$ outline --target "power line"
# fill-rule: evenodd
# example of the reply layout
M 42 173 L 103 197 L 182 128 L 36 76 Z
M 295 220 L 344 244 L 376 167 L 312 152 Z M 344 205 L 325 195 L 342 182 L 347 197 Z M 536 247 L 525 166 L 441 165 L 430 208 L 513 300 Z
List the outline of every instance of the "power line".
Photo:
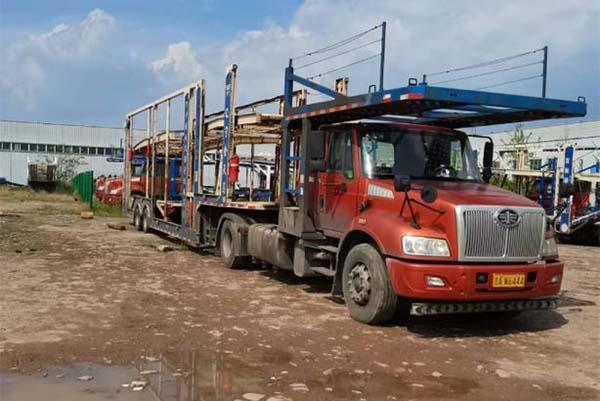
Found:
M 503 57 L 487 61 L 466 66 L 426 74 L 428 76 L 433 76 L 443 74 L 471 69 L 479 68 L 487 66 L 501 63 L 517 58 L 536 53 L 543 50 L 543 48 L 539 48 L 534 50 L 510 56 Z
M 536 75 L 527 77 L 519 79 L 508 81 L 503 82 L 496 84 L 488 86 L 477 88 L 474 90 L 479 90 L 492 88 L 509 84 L 514 83 L 525 81 L 537 78 L 543 76 L 543 74 L 538 74 Z
M 346 68 L 357 64 L 362 63 L 380 56 L 380 52 L 376 54 L 342 66 L 313 76 L 307 78 L 308 80 L 312 80 L 315 78 L 319 78 L 321 77 L 329 74 Z
M 297 60 L 302 58 L 311 56 L 319 53 L 326 52 L 330 51 L 343 46 L 373 31 L 383 26 L 381 24 L 374 27 L 342 40 L 329 45 L 320 49 L 310 52 L 303 54 L 292 59 Z
M 430 84 L 439 84 L 453 82 L 468 79 L 486 76 L 495 74 L 500 72 L 504 72 L 526 67 L 544 63 L 541 61 L 535 61 L 537 62 L 526 63 L 514 66 L 483 73 L 476 74 L 468 76 L 461 77 L 453 79 L 435 82 Z
M 381 41 L 381 39 L 376 39 L 378 40 L 375 40 L 347 50 L 343 52 L 318 60 L 313 62 L 298 66 L 299 67 L 294 67 L 295 69 L 296 70 L 317 64 L 330 59 L 346 54 L 351 52 L 368 46 L 377 43 Z

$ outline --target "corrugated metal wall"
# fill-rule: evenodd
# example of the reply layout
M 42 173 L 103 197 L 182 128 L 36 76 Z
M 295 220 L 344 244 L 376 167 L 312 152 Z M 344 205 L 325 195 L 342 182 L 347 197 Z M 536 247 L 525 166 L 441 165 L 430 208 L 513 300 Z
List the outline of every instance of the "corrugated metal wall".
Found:
M 594 120 L 565 124 L 561 124 L 557 120 L 557 125 L 534 128 L 523 128 L 523 133 L 527 135 L 531 134 L 528 142 L 525 146 L 529 154 L 529 159 L 539 159 L 544 165 L 549 158 L 557 157 L 558 152 L 547 151 L 564 144 L 571 144 L 579 148 L 588 147 L 600 147 L 600 120 Z M 514 145 L 508 145 L 514 132 L 514 128 L 509 130 L 488 134 L 493 139 L 496 159 L 500 159 L 499 150 L 514 149 Z M 593 164 L 600 156 L 600 150 L 578 150 L 575 152 L 576 162 L 575 167 L 579 169 Z M 480 164 L 482 160 L 484 140 L 471 138 L 472 148 L 477 150 Z M 502 160 L 500 168 L 512 168 L 510 160 Z
M 115 127 L 82 126 L 37 122 L 28 122 L 0 120 L 0 143 L 24 143 L 80 146 L 110 148 L 110 147 L 119 148 L 124 134 L 124 129 Z M 62 155 L 58 153 L 48 152 L 34 152 L 3 150 L 0 145 L 0 177 L 5 177 L 7 180 L 21 184 L 27 184 L 27 167 L 28 161 L 32 162 L 45 160 L 47 158 L 53 159 Z M 107 155 L 82 155 L 82 163 L 77 172 L 92 170 L 95 176 L 122 173 L 122 163 L 112 163 L 107 161 Z
M 0 120 L 0 141 L 55 144 L 87 146 L 119 147 L 120 141 L 124 136 L 124 128 L 112 127 L 86 126 L 59 124 L 39 122 L 26 122 L 18 121 Z

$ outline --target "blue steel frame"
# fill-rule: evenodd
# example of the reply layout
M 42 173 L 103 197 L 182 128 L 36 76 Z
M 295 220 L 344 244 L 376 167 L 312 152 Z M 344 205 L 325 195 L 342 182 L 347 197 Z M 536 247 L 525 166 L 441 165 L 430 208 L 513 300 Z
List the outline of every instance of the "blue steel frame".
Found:
M 295 74 L 291 58 L 284 74 L 284 104 L 283 135 L 281 156 L 280 199 L 283 208 L 288 204 L 285 194 L 300 195 L 297 190 L 290 188 L 289 165 L 294 158 L 290 154 L 291 128 L 302 128 L 303 134 L 308 134 L 311 129 L 318 129 L 320 125 L 363 119 L 373 119 L 401 123 L 424 124 L 456 129 L 460 128 L 502 124 L 554 118 L 581 117 L 586 115 L 587 107 L 584 97 L 578 97 L 577 101 L 546 98 L 547 48 L 544 48 L 544 65 L 542 97 L 526 96 L 482 91 L 430 86 L 424 82 L 418 83 L 416 79 L 410 79 L 408 86 L 385 90 L 380 82 L 380 91 L 353 96 L 342 95 L 328 88 Z M 293 107 L 294 81 L 332 98 L 333 100 Z M 561 223 L 565 218 L 568 224 L 570 216 L 561 216 Z M 545 194 L 538 200 L 543 201 Z M 302 166 L 306 164 L 300 159 Z M 570 209 L 562 213 L 570 213 Z M 572 153 L 569 167 L 572 162 Z
M 564 156 L 564 161 L 563 178 L 562 182 L 566 184 L 573 184 L 573 158 L 574 150 L 572 146 L 565 147 Z M 565 233 L 569 233 L 571 224 L 571 208 L 573 196 L 570 195 L 567 201 L 567 206 L 562 212 L 560 218 L 560 231 Z
M 223 137 L 223 141 L 221 153 L 221 186 L 219 198 L 219 202 L 226 202 L 228 195 L 228 172 L 229 146 L 233 122 L 231 120 L 233 109 L 233 94 L 234 77 L 237 67 L 234 63 L 229 69 L 225 81 L 225 100 L 223 116 L 224 116 Z
M 545 208 L 546 192 L 546 176 L 542 175 L 540 178 L 540 189 L 538 199 L 538 203 L 540 206 Z M 556 178 L 554 173 L 548 176 L 548 185 L 550 185 L 551 191 L 550 198 L 549 211 L 554 209 L 555 180 Z M 540 170 L 548 169 L 549 171 L 556 172 L 556 158 L 550 158 L 546 164 L 541 166 Z
M 423 83 L 349 97 L 344 96 L 313 82 L 294 74 L 292 65 L 286 68 L 285 76 L 284 97 L 286 104 L 285 123 L 306 117 L 321 120 L 327 123 L 332 123 L 358 119 L 375 119 L 382 116 L 395 115 L 391 121 L 433 125 L 454 128 L 482 126 L 554 118 L 577 117 L 585 116 L 587 109 L 585 98 L 579 97 L 577 101 L 573 101 L 461 89 L 430 86 Z M 295 108 L 291 106 L 294 81 L 334 98 L 334 100 L 310 104 Z

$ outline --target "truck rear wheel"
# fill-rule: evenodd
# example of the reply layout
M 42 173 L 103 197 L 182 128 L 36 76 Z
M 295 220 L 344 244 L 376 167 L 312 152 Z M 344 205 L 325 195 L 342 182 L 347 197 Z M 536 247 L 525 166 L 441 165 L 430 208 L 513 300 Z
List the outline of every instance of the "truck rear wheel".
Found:
M 140 206 L 139 204 L 135 206 L 134 211 L 134 215 L 133 220 L 136 230 L 141 231 L 142 229 L 142 222 L 143 218 L 142 215 L 142 211 Z
M 351 249 L 344 262 L 343 273 L 343 293 L 347 307 L 352 318 L 363 323 L 372 324 L 385 323 L 393 318 L 398 304 L 398 300 L 388 276 L 385 263 L 377 249 L 369 244 L 359 244 Z
M 219 249 L 221 258 L 225 267 L 232 269 L 241 267 L 246 262 L 248 258 L 239 255 L 240 239 L 240 235 L 234 228 L 233 223 L 229 220 L 225 220 L 223 223 L 220 234 L 219 243 Z
M 143 210 L 142 219 L 142 231 L 147 234 L 150 230 L 149 225 L 149 219 L 151 218 L 150 213 L 150 209 L 147 205 Z

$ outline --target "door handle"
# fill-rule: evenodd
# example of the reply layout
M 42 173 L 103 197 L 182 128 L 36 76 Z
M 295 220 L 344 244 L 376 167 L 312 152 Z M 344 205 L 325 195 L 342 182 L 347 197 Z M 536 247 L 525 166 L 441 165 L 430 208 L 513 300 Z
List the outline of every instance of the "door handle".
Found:
M 341 194 L 346 193 L 348 188 L 347 189 L 347 184 L 343 182 L 342 182 L 339 187 L 339 190 Z

